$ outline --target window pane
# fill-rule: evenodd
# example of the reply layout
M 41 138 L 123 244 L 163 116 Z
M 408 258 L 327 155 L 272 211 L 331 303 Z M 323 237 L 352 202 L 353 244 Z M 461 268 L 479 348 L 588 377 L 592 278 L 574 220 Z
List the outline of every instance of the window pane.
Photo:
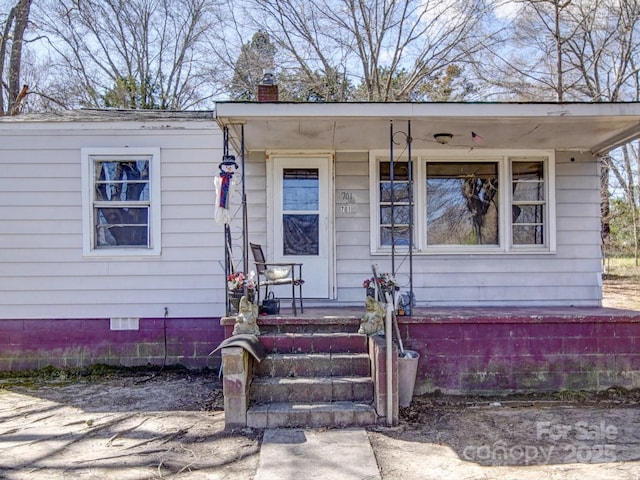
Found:
M 408 182 L 394 182 L 393 187 L 394 194 L 393 201 L 396 203 L 404 202 L 408 203 L 410 200 L 410 188 Z M 392 191 L 390 182 L 384 182 L 380 184 L 380 201 L 384 203 L 390 203 L 392 199 L 391 191 Z
M 284 255 L 319 255 L 319 215 L 315 214 L 302 215 L 288 214 L 283 214 L 283 251 Z
M 148 246 L 148 207 L 134 208 L 129 208 L 95 208 L 95 216 L 97 220 L 96 231 L 96 247 L 129 246 Z
M 313 211 L 319 209 L 319 171 L 315 168 L 309 169 L 283 169 L 283 210 L 309 210 Z
M 523 245 L 544 245 L 544 237 L 543 235 L 544 229 L 543 225 L 519 225 L 517 224 L 512 226 L 513 232 L 513 243 Z
M 514 180 L 543 180 L 543 162 L 539 161 L 529 162 L 519 161 L 515 161 L 512 163 L 513 177 Z
M 544 183 L 540 182 L 519 182 L 513 184 L 513 201 L 544 201 Z
M 410 207 L 407 205 L 394 205 L 393 210 L 394 214 L 393 217 L 394 219 L 393 224 L 402 224 L 409 225 L 409 219 Z M 384 225 L 390 225 L 392 222 L 392 210 L 391 206 L 381 206 L 380 211 L 380 223 Z
M 394 161 L 394 181 L 407 181 L 409 178 L 408 162 L 404 161 Z M 391 172 L 390 161 L 380 162 L 379 165 L 380 172 L 379 173 L 379 181 L 390 181 L 391 177 L 390 172 Z
M 465 163 L 461 162 L 435 162 L 427 164 L 426 190 L 427 194 L 426 206 L 427 214 L 427 244 L 432 245 L 497 245 L 499 240 L 498 233 L 499 218 L 498 213 L 498 164 L 494 162 Z
M 394 240 L 396 246 L 400 245 L 407 246 L 409 245 L 409 227 L 395 227 L 394 232 L 395 230 Z M 381 245 L 386 246 L 392 246 L 392 231 L 391 227 L 381 227 Z
M 149 160 L 132 160 L 128 159 L 123 161 L 96 161 L 96 168 L 95 191 L 95 199 L 99 201 L 149 201 Z
M 515 223 L 544 223 L 544 205 L 513 205 L 512 208 L 513 217 L 512 222 Z

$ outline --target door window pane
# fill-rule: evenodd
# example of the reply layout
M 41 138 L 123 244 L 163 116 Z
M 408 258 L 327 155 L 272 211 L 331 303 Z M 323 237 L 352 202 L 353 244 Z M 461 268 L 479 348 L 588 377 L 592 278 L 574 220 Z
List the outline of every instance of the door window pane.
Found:
M 307 214 L 303 215 L 297 214 L 285 214 L 283 217 L 283 251 L 284 255 L 319 255 L 319 215 L 315 214 Z
M 283 169 L 283 211 L 295 210 L 316 211 L 319 209 L 319 172 L 317 168 L 306 169 L 301 168 L 297 169 Z
M 305 255 L 319 255 L 319 206 L 320 202 L 319 175 L 319 168 L 284 168 L 283 173 L 283 254 L 296 256 Z

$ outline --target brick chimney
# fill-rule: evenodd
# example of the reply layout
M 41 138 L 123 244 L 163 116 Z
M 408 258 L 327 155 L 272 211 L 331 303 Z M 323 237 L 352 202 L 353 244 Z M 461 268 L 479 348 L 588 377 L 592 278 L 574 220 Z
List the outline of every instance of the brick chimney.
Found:
M 264 75 L 262 79 L 258 85 L 258 102 L 278 102 L 278 87 L 276 83 L 272 72 L 268 70 L 265 70 Z

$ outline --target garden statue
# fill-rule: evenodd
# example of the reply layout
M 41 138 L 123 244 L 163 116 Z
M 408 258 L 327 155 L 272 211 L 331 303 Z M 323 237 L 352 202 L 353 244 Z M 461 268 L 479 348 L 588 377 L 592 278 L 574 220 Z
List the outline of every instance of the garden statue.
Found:
M 239 302 L 239 312 L 237 316 L 233 332 L 233 335 L 240 334 L 247 334 L 260 335 L 260 331 L 256 321 L 258 316 L 258 305 L 251 302 L 247 296 L 242 296 Z
M 385 311 L 381 304 L 374 298 L 368 296 L 365 301 L 365 306 L 366 312 L 362 317 L 360 327 L 357 333 L 371 335 L 384 335 L 384 323 Z

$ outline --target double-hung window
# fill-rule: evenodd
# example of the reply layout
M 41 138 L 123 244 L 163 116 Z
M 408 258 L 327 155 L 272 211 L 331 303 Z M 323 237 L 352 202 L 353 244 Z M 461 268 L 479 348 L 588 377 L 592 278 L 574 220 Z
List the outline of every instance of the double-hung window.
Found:
M 410 165 L 406 158 L 393 162 L 393 172 L 391 161 L 379 161 L 378 166 L 379 220 L 379 239 L 381 247 L 389 247 L 393 245 L 409 245 L 409 227 L 411 220 L 411 198 Z
M 544 170 L 544 159 L 536 158 L 511 158 L 511 222 L 512 242 L 513 246 L 527 246 L 544 245 L 546 241 L 545 235 L 549 235 L 545 232 L 546 218 L 546 188 Z
M 155 255 L 160 253 L 160 177 L 159 173 L 160 161 L 159 149 L 136 148 L 114 149 L 87 149 L 82 150 L 84 197 L 83 208 L 84 230 L 84 254 L 90 256 L 139 255 Z
M 372 253 L 388 253 L 393 240 L 396 246 L 409 244 L 409 232 L 413 230 L 414 253 L 494 253 L 551 252 L 555 251 L 553 190 L 554 155 L 552 151 L 528 150 L 511 152 L 486 151 L 478 152 L 453 151 L 444 153 L 417 152 L 411 165 L 411 178 L 407 175 L 409 165 L 406 158 L 395 160 L 393 176 L 389 158 L 379 152 L 372 153 L 371 160 L 376 188 L 372 190 Z

